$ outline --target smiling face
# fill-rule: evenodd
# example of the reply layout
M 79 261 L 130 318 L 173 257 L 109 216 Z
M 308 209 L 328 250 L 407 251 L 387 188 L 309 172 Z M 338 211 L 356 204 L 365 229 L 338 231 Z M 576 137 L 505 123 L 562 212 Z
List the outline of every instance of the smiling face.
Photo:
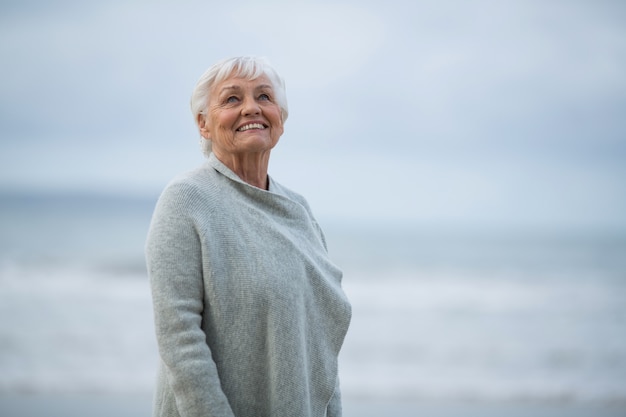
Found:
M 275 146 L 283 132 L 283 126 L 280 108 L 276 101 L 273 86 L 269 79 L 263 75 L 253 80 L 237 77 L 230 77 L 212 87 L 206 116 L 199 114 L 198 123 L 202 137 L 212 141 L 212 150 L 220 160 L 239 155 L 267 153 Z

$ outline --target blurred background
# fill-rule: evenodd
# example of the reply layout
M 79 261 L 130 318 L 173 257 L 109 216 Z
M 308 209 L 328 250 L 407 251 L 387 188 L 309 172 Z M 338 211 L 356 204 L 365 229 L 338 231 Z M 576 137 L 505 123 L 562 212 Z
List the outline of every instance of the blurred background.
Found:
M 143 246 L 153 207 L 160 191 L 173 176 L 204 162 L 188 102 L 200 73 L 222 57 L 247 54 L 266 56 L 286 79 L 290 113 L 282 140 L 271 156 L 270 176 L 306 196 L 325 231 L 332 256 L 344 270 L 344 286 L 353 303 L 354 319 L 339 361 L 347 417 L 367 416 L 379 405 L 386 416 L 469 415 L 466 403 L 476 407 L 476 415 L 516 415 L 535 406 L 531 415 L 626 415 L 626 3 L 606 0 L 490 1 L 292 1 L 238 2 L 113 0 L 105 2 L 10 0 L 0 4 L 0 415 L 66 415 L 81 405 L 117 415 L 148 415 L 157 359 Z

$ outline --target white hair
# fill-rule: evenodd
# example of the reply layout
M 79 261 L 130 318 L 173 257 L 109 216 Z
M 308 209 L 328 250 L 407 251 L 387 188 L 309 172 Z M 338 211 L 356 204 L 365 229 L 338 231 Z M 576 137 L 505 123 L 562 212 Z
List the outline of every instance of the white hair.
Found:
M 265 75 L 270 81 L 274 90 L 276 101 L 280 108 L 282 121 L 284 123 L 288 116 L 288 108 L 284 80 L 269 63 L 265 58 L 249 56 L 243 56 L 224 59 L 216 63 L 206 70 L 199 79 L 193 91 L 191 98 L 191 109 L 195 122 L 198 123 L 198 119 L 200 115 L 206 115 L 207 110 L 210 100 L 210 96 L 212 87 L 217 84 L 232 76 L 245 78 L 249 80 L 253 80 L 261 76 Z M 211 152 L 211 141 L 201 137 L 200 143 L 203 152 L 207 157 Z

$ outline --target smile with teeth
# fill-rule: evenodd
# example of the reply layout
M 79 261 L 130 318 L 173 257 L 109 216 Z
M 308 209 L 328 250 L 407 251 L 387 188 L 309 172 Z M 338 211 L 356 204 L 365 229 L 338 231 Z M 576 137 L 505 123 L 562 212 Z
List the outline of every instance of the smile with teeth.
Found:
M 265 126 L 261 124 L 257 123 L 253 123 L 242 126 L 236 130 L 240 132 L 246 131 L 252 129 L 265 129 Z

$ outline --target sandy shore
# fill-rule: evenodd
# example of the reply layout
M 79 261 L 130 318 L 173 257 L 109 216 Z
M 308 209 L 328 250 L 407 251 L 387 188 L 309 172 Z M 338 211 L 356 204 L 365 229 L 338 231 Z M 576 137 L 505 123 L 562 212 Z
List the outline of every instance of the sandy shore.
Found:
M 626 417 L 626 405 L 566 404 L 526 404 L 504 403 L 499 404 L 483 403 L 457 403 L 407 402 L 344 401 L 344 417 L 414 417 L 419 416 L 440 417 Z M 151 417 L 151 397 L 145 394 L 137 395 L 120 395 L 14 394 L 0 394 L 0 415 L 4 417 L 111 417 Z

